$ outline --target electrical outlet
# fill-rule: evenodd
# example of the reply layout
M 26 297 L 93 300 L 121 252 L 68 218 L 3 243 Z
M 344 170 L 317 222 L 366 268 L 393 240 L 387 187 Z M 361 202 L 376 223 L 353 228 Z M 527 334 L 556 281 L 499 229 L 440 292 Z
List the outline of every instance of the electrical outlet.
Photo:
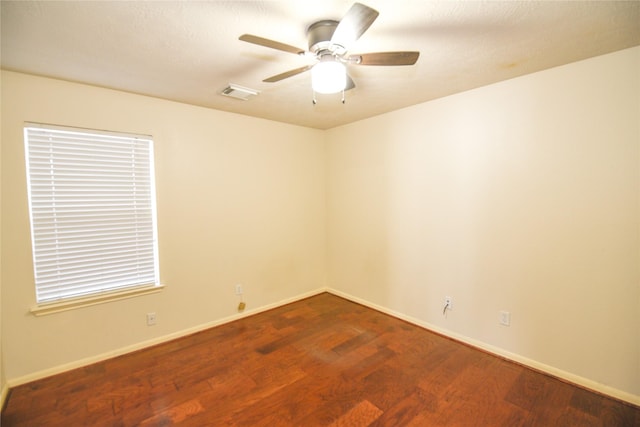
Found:
M 504 326 L 510 326 L 510 312 L 506 311 L 500 311 L 500 324 Z
M 235 287 L 235 291 L 236 295 L 243 295 L 243 288 L 242 284 L 236 284 Z
M 154 312 L 149 312 L 151 313 L 147 313 L 146 318 L 147 316 L 147 325 L 150 326 L 155 325 L 156 323 L 156 313 Z
M 444 302 L 444 306 L 445 304 L 446 309 L 452 310 L 452 297 L 450 296 L 446 296 Z

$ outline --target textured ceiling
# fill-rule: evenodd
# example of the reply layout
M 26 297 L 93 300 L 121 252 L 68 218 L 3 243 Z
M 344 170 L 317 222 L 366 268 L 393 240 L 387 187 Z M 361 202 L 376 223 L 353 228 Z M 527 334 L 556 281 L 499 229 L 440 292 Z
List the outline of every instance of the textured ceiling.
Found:
M 249 33 L 307 49 L 306 27 L 321 19 L 341 19 L 354 2 L 341 0 L 309 1 L 115 1 L 101 2 L 1 1 L 1 66 L 5 69 L 85 83 L 314 128 L 326 129 L 473 88 L 640 44 L 640 1 L 609 2 L 509 1 L 504 2 L 448 1 L 361 0 L 367 5 L 379 11 L 381 15 L 351 49 L 351 53 L 408 50 L 421 51 L 417 65 L 400 67 L 350 66 L 349 71 L 357 87 L 347 92 L 344 106 L 340 101 L 341 95 L 318 95 L 318 104 L 313 106 L 309 72 L 275 83 L 262 83 L 264 78 L 311 63 L 312 59 L 239 41 L 240 34 Z M 219 93 L 230 83 L 256 89 L 261 94 L 247 102 L 225 97 Z

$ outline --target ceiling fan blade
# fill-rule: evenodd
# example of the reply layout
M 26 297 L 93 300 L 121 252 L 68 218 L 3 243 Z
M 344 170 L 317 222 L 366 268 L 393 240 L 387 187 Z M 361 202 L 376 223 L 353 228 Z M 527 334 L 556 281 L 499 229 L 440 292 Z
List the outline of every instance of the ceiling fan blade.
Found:
M 244 34 L 239 37 L 239 40 L 254 44 L 287 52 L 292 53 L 299 55 L 303 55 L 305 52 L 305 50 L 296 47 L 272 40 L 249 34 Z
M 285 72 L 268 78 L 263 80 L 263 82 L 273 83 L 296 75 L 304 72 L 309 70 L 314 66 L 312 65 L 309 65 L 302 67 Z
M 417 61 L 420 53 L 416 51 L 401 51 L 399 52 L 385 52 L 369 53 L 357 55 L 350 55 L 348 60 L 360 65 L 396 66 L 401 65 L 414 65 Z
M 378 16 L 379 12 L 369 7 L 359 3 L 354 3 L 347 13 L 339 23 L 334 32 L 331 39 L 332 44 L 341 46 L 348 51 L 349 46 L 354 42 L 368 29 Z

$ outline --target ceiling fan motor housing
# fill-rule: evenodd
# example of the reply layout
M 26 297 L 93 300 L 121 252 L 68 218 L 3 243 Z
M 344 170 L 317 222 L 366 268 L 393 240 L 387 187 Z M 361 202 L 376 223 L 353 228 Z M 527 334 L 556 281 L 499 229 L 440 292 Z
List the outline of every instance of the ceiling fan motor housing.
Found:
M 333 54 L 342 55 L 347 51 L 341 46 L 332 44 L 331 39 L 339 22 L 332 20 L 322 20 L 313 24 L 308 28 L 307 33 L 309 45 L 309 51 L 310 51 L 317 55 L 324 51 L 329 51 Z

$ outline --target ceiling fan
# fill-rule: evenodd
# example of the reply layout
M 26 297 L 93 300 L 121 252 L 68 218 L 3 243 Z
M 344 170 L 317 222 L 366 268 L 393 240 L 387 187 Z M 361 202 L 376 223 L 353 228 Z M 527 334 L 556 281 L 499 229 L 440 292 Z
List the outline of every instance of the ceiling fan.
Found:
M 415 51 L 382 52 L 358 54 L 347 54 L 348 50 L 357 39 L 368 29 L 378 16 L 379 12 L 365 5 L 355 2 L 341 21 L 323 20 L 314 23 L 307 28 L 308 51 L 297 47 L 272 40 L 249 34 L 240 35 L 239 40 L 303 56 L 308 55 L 315 57 L 315 63 L 284 72 L 267 78 L 263 82 L 274 83 L 301 73 L 311 70 L 314 95 L 313 103 L 316 104 L 315 93 L 334 93 L 343 92 L 342 102 L 344 103 L 344 91 L 355 88 L 355 83 L 346 70 L 346 65 L 367 65 L 388 66 L 411 65 L 415 64 L 419 56 L 419 52 Z

